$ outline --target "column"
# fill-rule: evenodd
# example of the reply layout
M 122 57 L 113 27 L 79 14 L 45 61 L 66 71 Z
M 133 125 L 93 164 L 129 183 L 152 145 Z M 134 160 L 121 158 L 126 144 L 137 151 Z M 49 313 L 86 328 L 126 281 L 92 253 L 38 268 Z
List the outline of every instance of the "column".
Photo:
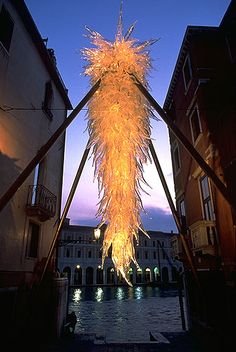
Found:
M 96 285 L 97 283 L 97 267 L 94 267 L 93 265 L 93 285 Z
M 82 285 L 86 285 L 86 269 L 84 266 L 82 269 Z

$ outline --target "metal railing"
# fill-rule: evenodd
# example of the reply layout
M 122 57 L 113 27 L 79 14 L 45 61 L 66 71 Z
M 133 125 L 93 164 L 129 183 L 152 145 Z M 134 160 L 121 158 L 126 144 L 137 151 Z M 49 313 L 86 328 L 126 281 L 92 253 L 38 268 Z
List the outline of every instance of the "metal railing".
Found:
M 44 186 L 42 185 L 30 185 L 29 187 L 27 201 L 27 205 L 26 207 L 29 215 L 33 216 L 37 215 L 41 217 L 45 217 L 45 219 L 48 219 L 55 216 L 56 210 L 56 205 L 57 197 Z

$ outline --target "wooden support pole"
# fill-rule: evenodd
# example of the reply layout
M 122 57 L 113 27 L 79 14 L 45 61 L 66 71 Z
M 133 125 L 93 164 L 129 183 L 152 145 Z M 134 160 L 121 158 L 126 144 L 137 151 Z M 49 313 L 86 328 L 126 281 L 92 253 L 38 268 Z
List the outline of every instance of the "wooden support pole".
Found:
M 197 273 L 188 244 L 185 238 L 185 233 L 178 214 L 174 204 L 168 187 L 157 156 L 152 142 L 150 139 L 149 147 L 152 157 L 158 173 L 164 190 L 174 219 L 178 230 L 179 232 L 180 238 L 189 263 L 193 274 L 199 286 L 199 282 L 198 278 Z
M 90 140 L 89 140 L 86 146 L 86 148 L 84 152 L 78 169 L 74 180 L 68 197 L 61 217 L 55 234 L 46 260 L 41 277 L 40 282 L 42 282 L 45 273 L 49 263 L 52 257 L 54 249 L 58 239 L 65 219 L 67 215 L 74 196 L 77 186 L 79 181 L 86 161 L 90 150 L 89 143 L 90 145 Z
M 99 79 L 90 90 L 79 103 L 71 113 L 46 143 L 46 144 L 42 146 L 36 155 L 21 173 L 15 181 L 1 198 L 0 201 L 0 212 L 4 208 L 9 201 L 14 195 L 18 189 L 24 182 L 26 179 L 34 169 L 39 162 L 45 157 L 49 150 L 56 141 L 62 134 L 90 99 L 99 87 L 101 80 Z
M 236 209 L 236 201 L 228 191 L 227 187 L 223 183 L 212 169 L 205 161 L 202 157 L 197 151 L 176 125 L 168 114 L 164 110 L 156 101 L 148 91 L 136 77 L 135 75 L 131 74 L 134 80 L 134 83 L 146 98 L 154 109 L 155 109 L 167 125 L 171 131 L 184 147 L 191 156 L 197 163 L 211 180 L 219 191 L 232 207 Z

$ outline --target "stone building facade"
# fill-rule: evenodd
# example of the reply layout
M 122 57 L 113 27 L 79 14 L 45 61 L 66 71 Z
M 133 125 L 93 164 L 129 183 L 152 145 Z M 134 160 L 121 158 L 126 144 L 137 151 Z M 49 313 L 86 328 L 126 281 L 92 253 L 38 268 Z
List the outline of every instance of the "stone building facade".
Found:
M 236 56 L 236 1 L 232 0 L 221 22 L 219 27 L 210 27 L 188 26 L 186 30 L 164 104 L 164 108 L 176 125 L 227 188 L 229 196 L 227 201 L 213 182 L 211 177 L 203 171 L 196 161 L 192 159 L 176 136 L 169 131 L 177 208 L 186 232 L 186 239 L 191 250 L 202 292 L 190 274 L 188 284 L 191 316 L 194 323 L 210 327 L 216 330 L 219 335 L 233 336 L 232 329 L 234 323 L 236 308 L 235 302 L 236 292 L 236 199 L 236 116 L 235 108 Z M 177 258 L 184 260 L 187 270 L 188 266 L 181 242 L 175 241 L 174 245 Z
M 104 227 L 99 240 L 94 239 L 94 227 L 85 226 L 71 225 L 69 219 L 67 219 L 60 236 L 58 252 L 58 261 L 57 266 L 59 271 L 67 274 L 71 286 L 84 285 L 103 285 L 125 284 L 121 277 L 117 276 L 111 258 L 111 252 L 105 260 L 104 269 L 101 268 L 102 260 L 102 246 Z M 136 248 L 136 258 L 140 268 L 139 270 L 132 264 L 129 272 L 130 280 L 133 284 L 152 284 L 172 282 L 177 282 L 177 273 L 182 272 L 182 262 L 172 258 L 172 254 L 171 239 L 177 236 L 172 233 L 165 233 L 157 231 L 148 231 L 150 239 L 143 234 L 139 234 L 140 238 L 139 244 Z
M 11 0 L 0 0 L 0 153 L 0 197 L 2 197 L 37 153 L 67 117 L 67 111 L 72 108 L 65 86 L 57 69 L 53 50 L 47 48 L 24 2 Z M 39 283 L 42 270 L 52 242 L 55 221 L 60 217 L 62 181 L 63 173 L 65 134 L 63 134 L 52 147 L 0 212 L 0 234 L 1 238 L 0 255 L 0 283 L 1 319 L 4 323 L 4 335 L 12 337 L 12 332 L 20 338 L 29 333 L 29 326 L 34 327 L 36 333 L 38 324 L 40 330 L 47 326 L 49 310 L 44 296 L 47 290 L 49 299 L 56 289 L 55 282 L 51 281 L 40 292 L 37 297 L 41 299 L 41 312 L 37 311 L 37 300 L 33 293 Z M 64 284 L 61 278 L 59 285 Z M 42 312 L 46 313 L 43 318 Z

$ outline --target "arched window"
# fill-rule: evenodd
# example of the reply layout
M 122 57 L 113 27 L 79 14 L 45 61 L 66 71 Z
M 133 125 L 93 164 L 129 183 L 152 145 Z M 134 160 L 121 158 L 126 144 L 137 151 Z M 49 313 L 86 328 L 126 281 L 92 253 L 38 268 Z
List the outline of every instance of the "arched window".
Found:
M 163 267 L 162 270 L 162 281 L 165 283 L 169 282 L 169 277 L 168 268 L 167 267 Z

